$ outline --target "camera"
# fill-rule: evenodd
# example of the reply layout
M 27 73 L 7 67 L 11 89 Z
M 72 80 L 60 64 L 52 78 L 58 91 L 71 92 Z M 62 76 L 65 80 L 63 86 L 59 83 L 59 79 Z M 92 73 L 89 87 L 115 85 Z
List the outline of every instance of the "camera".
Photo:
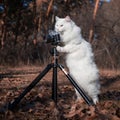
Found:
M 58 45 L 60 42 L 60 37 L 59 33 L 53 30 L 49 30 L 48 32 L 48 36 L 47 34 L 45 42 L 47 43 L 51 43 L 53 45 Z

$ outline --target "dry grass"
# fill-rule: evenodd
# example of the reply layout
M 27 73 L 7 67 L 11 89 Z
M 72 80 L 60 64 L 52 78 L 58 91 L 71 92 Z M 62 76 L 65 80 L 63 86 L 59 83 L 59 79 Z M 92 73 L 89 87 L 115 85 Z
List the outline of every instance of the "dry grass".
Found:
M 120 76 L 120 70 L 116 70 L 106 69 L 100 69 L 100 74 L 104 76 L 109 76 L 113 77 L 116 76 Z

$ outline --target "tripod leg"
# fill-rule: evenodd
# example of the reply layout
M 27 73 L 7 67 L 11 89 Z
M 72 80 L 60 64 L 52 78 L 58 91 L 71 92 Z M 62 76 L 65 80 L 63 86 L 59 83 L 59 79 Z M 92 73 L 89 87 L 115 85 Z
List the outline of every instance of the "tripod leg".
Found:
M 15 107 L 21 100 L 33 87 L 44 77 L 47 72 L 48 74 L 48 72 L 53 66 L 53 64 L 48 64 L 46 68 L 35 78 L 23 92 L 11 103 L 9 104 L 8 109 L 12 110 L 12 109 L 16 108 Z
M 66 72 L 62 65 L 57 64 L 59 65 L 58 66 L 63 72 L 70 81 L 72 84 L 83 98 L 88 105 L 94 105 L 94 104 L 91 98 L 88 96 L 87 95 L 77 84 L 70 75 L 70 74 Z
M 57 64 L 54 64 L 53 67 L 53 73 L 52 86 L 52 98 L 56 104 L 57 102 Z

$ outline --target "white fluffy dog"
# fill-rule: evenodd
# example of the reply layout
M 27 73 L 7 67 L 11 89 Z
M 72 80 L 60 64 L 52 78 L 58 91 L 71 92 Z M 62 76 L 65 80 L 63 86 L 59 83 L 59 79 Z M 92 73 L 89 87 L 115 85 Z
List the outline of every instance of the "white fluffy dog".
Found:
M 96 65 L 94 61 L 94 57 L 90 43 L 89 43 L 83 39 L 81 35 L 81 31 L 80 27 L 79 27 L 71 20 L 69 16 L 67 16 L 64 18 L 60 18 L 56 16 L 55 31 L 59 32 L 61 39 L 61 40 L 64 44 L 64 46 L 63 47 L 57 46 L 57 50 L 60 52 L 65 52 L 66 54 L 66 64 L 69 70 L 70 74 L 79 86 L 81 86 L 88 94 L 93 100 L 93 101 L 95 104 L 99 101 L 98 99 L 98 95 L 100 92 L 99 76 L 99 72 Z M 81 99 L 81 98 L 80 94 L 76 91 L 77 99 Z

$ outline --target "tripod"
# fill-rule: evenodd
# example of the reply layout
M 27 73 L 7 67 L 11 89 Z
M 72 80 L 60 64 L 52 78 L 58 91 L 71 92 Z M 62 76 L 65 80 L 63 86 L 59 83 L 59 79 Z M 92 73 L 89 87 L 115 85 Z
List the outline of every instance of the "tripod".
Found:
M 13 110 L 15 107 L 21 100 L 34 86 L 48 73 L 51 68 L 53 68 L 52 88 L 52 98 L 57 105 L 57 68 L 59 67 L 60 69 L 65 75 L 72 84 L 83 98 L 88 105 L 94 105 L 93 101 L 92 100 L 83 90 L 84 89 L 81 89 L 73 79 L 68 72 L 66 72 L 63 66 L 59 64 L 58 63 L 58 59 L 57 55 L 58 57 L 57 53 L 58 53 L 56 49 L 56 45 L 55 47 L 54 45 L 52 53 L 54 60 L 54 62 L 50 64 L 48 64 L 44 70 L 34 79 L 22 93 L 16 98 L 15 99 L 12 103 L 9 104 L 8 109 Z

